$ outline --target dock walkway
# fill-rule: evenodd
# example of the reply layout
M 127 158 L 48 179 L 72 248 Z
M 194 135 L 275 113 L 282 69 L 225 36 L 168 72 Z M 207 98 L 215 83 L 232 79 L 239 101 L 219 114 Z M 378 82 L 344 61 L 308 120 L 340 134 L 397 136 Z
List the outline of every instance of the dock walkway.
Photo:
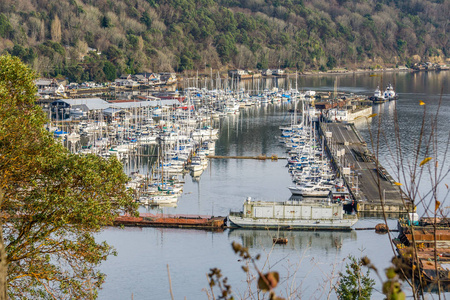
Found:
M 368 150 L 366 142 L 361 137 L 353 124 L 335 123 L 320 123 L 319 129 L 319 133 L 325 136 L 326 148 L 338 172 L 343 175 L 347 185 L 351 191 L 353 197 L 358 203 L 359 211 L 368 212 L 382 212 L 384 206 L 384 211 L 392 213 L 395 212 L 402 213 L 413 210 L 411 203 L 402 192 L 399 186 L 395 185 L 393 179 L 377 160 L 375 156 Z

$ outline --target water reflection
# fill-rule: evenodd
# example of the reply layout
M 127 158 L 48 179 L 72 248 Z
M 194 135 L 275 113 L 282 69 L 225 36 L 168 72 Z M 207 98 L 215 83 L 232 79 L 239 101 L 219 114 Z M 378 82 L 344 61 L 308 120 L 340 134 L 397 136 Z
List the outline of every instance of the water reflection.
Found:
M 388 117 L 393 118 L 396 107 L 396 100 L 392 101 L 390 101 L 383 103 L 378 104 L 374 104 L 372 108 L 373 113 L 380 114 L 386 114 Z
M 287 238 L 288 240 L 287 244 L 283 245 L 275 245 L 275 247 L 282 247 L 287 249 L 296 250 L 311 248 L 312 250 L 317 249 L 327 250 L 337 249 L 341 249 L 343 242 L 351 240 L 356 240 L 357 234 L 355 230 L 349 231 L 287 231 L 238 229 L 229 230 L 229 237 L 231 238 L 240 240 L 244 247 L 260 249 L 262 248 L 269 249 L 273 246 L 273 238 Z

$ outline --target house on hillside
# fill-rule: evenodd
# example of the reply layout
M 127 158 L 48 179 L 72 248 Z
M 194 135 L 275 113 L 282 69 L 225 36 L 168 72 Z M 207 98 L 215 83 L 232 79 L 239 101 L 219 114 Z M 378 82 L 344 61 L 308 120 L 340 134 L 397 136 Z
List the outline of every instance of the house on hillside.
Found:
M 149 82 L 148 78 L 144 75 L 140 74 L 134 74 L 136 75 L 132 75 L 132 80 L 137 82 L 139 84 L 143 85 L 147 85 Z
M 159 73 L 160 77 L 160 81 L 163 83 L 168 84 L 172 84 L 176 82 L 177 82 L 177 80 L 176 73 Z
M 449 70 L 450 68 L 450 67 L 443 63 L 439 63 L 441 64 L 438 64 L 437 69 L 440 70 Z
M 95 54 L 100 55 L 103 53 L 97 49 L 89 47 L 87 49 L 89 54 L 89 52 L 94 52 Z
M 265 76 L 271 76 L 272 74 L 272 70 L 270 69 L 263 69 L 262 71 L 262 75 Z
M 38 95 L 43 97 L 56 96 L 65 96 L 65 86 L 66 82 L 65 80 L 61 81 L 54 79 L 40 78 L 35 80 L 35 84 L 38 90 Z
M 124 87 L 131 88 L 139 86 L 139 83 L 136 81 L 132 79 L 131 75 L 129 75 L 125 78 L 122 78 L 122 75 L 121 78 L 115 79 L 115 85 L 120 87 Z
M 284 76 L 286 75 L 284 71 L 285 70 L 280 69 L 276 69 L 272 71 L 272 75 L 277 76 Z
M 229 70 L 228 72 L 228 76 L 231 77 L 239 77 L 243 76 L 248 75 L 248 72 L 246 70 L 240 69 L 236 69 L 234 70 Z

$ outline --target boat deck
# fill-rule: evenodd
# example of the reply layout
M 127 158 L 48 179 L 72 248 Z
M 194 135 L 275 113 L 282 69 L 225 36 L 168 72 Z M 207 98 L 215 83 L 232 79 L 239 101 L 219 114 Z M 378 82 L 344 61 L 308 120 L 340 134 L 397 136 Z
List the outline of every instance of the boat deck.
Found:
M 113 224 L 116 226 L 124 226 L 147 227 L 159 227 L 197 229 L 207 229 L 216 230 L 223 229 L 225 224 L 225 217 L 218 217 L 198 215 L 174 215 L 156 214 L 142 213 L 137 217 L 125 215 L 117 217 Z

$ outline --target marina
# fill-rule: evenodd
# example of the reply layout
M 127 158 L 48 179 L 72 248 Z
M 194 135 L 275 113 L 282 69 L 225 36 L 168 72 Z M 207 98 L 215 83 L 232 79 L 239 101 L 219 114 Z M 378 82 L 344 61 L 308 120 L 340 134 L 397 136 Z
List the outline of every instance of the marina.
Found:
M 0 239 L 0 299 L 88 299 L 113 300 L 182 299 L 186 300 L 413 299 L 450 299 L 450 22 L 450 0 L 400 1 L 194 1 L 115 0 L 9 1 L 0 1 L 0 179 L 1 234 Z
M 148 294 L 148 288 L 152 288 L 152 297 L 167 298 L 167 278 L 156 278 L 150 285 L 147 281 L 154 272 L 164 273 L 169 263 L 172 273 L 172 282 L 176 285 L 174 292 L 177 298 L 186 296 L 198 298 L 206 298 L 201 289 L 207 285 L 203 275 L 212 267 L 219 266 L 230 279 L 230 284 L 238 290 L 246 288 L 241 281 L 242 271 L 230 247 L 231 241 L 238 241 L 249 247 L 253 254 L 260 253 L 271 248 L 275 237 L 288 238 L 288 244 L 278 244 L 270 257 L 270 261 L 285 261 L 287 255 L 291 261 L 302 260 L 296 256 L 302 252 L 311 257 L 320 257 L 320 261 L 326 262 L 319 267 L 330 271 L 330 265 L 345 258 L 350 253 L 360 255 L 363 248 L 379 269 L 386 267 L 390 261 L 385 259 L 391 255 L 388 236 L 375 234 L 372 230 L 362 231 L 295 231 L 275 230 L 225 229 L 223 233 L 179 228 L 149 227 L 133 227 L 107 228 L 99 235 L 99 239 L 105 239 L 117 247 L 120 256 L 107 261 L 101 268 L 108 276 L 104 290 L 100 291 L 99 299 L 114 299 L 129 298 L 132 293 L 136 299 L 145 299 Z M 205 123 L 219 129 L 213 153 L 221 158 L 209 159 L 208 165 L 199 176 L 192 176 L 189 168 L 179 174 L 164 173 L 164 181 L 177 181 L 184 186 L 175 205 L 142 205 L 139 212 L 168 215 L 177 214 L 227 216 L 230 210 L 236 211 L 242 208 L 242 199 L 249 194 L 255 199 L 264 199 L 270 201 L 287 201 L 292 195 L 287 187 L 291 185 L 292 176 L 285 166 L 289 157 L 285 145 L 279 143 L 280 131 L 279 125 L 289 123 L 292 115 L 293 102 L 281 97 L 280 102 L 246 105 L 247 101 L 240 107 L 239 112 L 216 117 L 214 112 L 207 113 L 211 118 L 202 124 L 196 123 L 195 129 L 202 129 Z M 123 158 L 125 171 L 132 177 L 136 177 L 136 187 L 146 182 L 154 165 L 154 158 L 160 157 L 155 147 L 161 145 L 157 140 L 153 144 L 141 145 L 128 152 L 128 156 Z M 392 105 L 396 105 L 407 112 L 409 120 L 414 119 L 411 106 L 418 106 L 414 100 L 406 101 L 402 96 L 405 91 L 402 80 L 396 78 L 396 91 L 401 93 L 399 100 L 383 103 L 372 107 L 379 117 L 392 118 Z M 326 81 L 312 77 L 309 83 L 303 82 L 304 90 L 317 89 L 322 95 L 333 89 L 333 79 Z M 323 274 L 315 263 L 302 261 L 302 269 L 312 270 L 304 282 L 313 283 L 324 282 Z M 361 75 L 353 88 L 346 87 L 353 84 L 350 78 L 346 86 L 343 78 L 340 82 L 347 94 L 360 92 L 360 86 L 366 86 L 366 96 L 372 93 L 374 83 L 368 84 Z M 363 212 L 357 211 L 360 217 L 355 228 L 372 228 L 381 221 L 377 214 L 362 218 Z M 355 127 L 363 140 L 370 140 L 365 122 L 355 122 Z M 381 150 L 379 159 L 389 174 L 392 168 L 385 164 L 387 154 Z M 279 160 L 240 159 L 238 158 L 263 156 L 270 157 L 275 154 Z M 130 267 L 140 271 L 132 276 L 119 276 Z M 316 288 L 305 292 L 308 297 L 320 297 Z M 168 115 L 156 120 L 156 130 L 161 130 L 159 121 L 171 119 Z M 183 285 L 185 273 L 190 275 L 189 286 Z M 320 146 L 324 141 L 315 133 Z M 171 123 L 164 130 L 172 132 Z M 396 223 L 399 214 L 391 216 Z M 287 265 L 283 262 L 283 267 L 275 266 L 279 271 Z M 161 180 L 159 175 L 152 179 Z M 226 157 L 237 157 L 232 159 L 223 159 Z M 164 151 L 170 151 L 174 145 Z
M 304 93 L 292 88 L 288 90 L 276 88 L 253 92 L 244 89 L 236 90 L 187 87 L 184 93 L 167 93 L 170 97 L 157 93 L 163 98 L 127 101 L 105 101 L 99 98 L 71 99 L 56 100 L 49 105 L 49 112 L 57 126 L 49 124 L 48 130 L 75 152 L 81 154 L 93 154 L 105 157 L 115 156 L 120 159 L 127 159 L 129 155 L 150 157 L 153 164 L 143 173 L 131 171 L 128 187 L 134 190 L 135 201 L 143 205 L 176 205 L 183 191 L 183 181 L 179 178 L 189 171 L 194 178 L 199 178 L 211 159 L 233 158 L 238 159 L 276 160 L 284 158 L 278 155 L 236 156 L 215 156 L 215 144 L 220 130 L 213 125 L 220 124 L 220 119 L 230 115 L 239 115 L 241 109 L 270 105 L 281 105 L 289 109 L 290 124 L 280 126 L 281 134 L 279 140 L 286 148 L 289 173 L 295 185 L 288 188 L 293 197 L 312 197 L 323 198 L 330 197 L 348 210 L 376 213 L 385 212 L 403 213 L 415 209 L 402 196 L 400 188 L 371 152 L 353 124 L 357 118 L 367 118 L 373 111 L 362 95 L 338 93 L 336 83 L 333 93 L 309 90 Z M 383 98 L 393 100 L 398 98 L 389 83 Z M 143 146 L 151 152 L 142 153 Z M 86 138 L 76 146 L 81 137 Z
M 120 159 L 125 159 L 130 155 L 147 155 L 155 158 L 153 166 L 144 174 L 132 172 L 129 187 L 135 189 L 135 200 L 144 205 L 176 204 L 183 189 L 183 185 L 177 177 L 189 171 L 198 177 L 208 165 L 208 159 L 222 157 L 214 155 L 215 141 L 218 136 L 218 129 L 213 127 L 214 119 L 211 115 L 220 115 L 222 107 L 232 108 L 231 113 L 238 114 L 241 107 L 261 105 L 261 99 L 270 99 L 270 103 L 277 104 L 278 94 L 267 91 L 262 95 L 251 96 L 248 92 L 239 102 L 246 104 L 234 104 L 241 95 L 233 92 L 221 91 L 216 92 L 223 97 L 208 98 L 212 91 L 189 89 L 187 95 L 188 103 L 174 102 L 162 107 L 154 106 L 149 103 L 125 102 L 129 106 L 125 106 L 110 117 L 104 117 L 111 108 L 106 101 L 98 99 L 90 99 L 71 101 L 56 101 L 51 104 L 53 116 L 63 119 L 70 107 L 70 117 L 74 110 L 80 110 L 90 102 L 98 109 L 92 116 L 93 121 L 85 114 L 88 121 L 82 120 L 78 123 L 67 123 L 68 129 L 53 127 L 48 130 L 53 130 L 55 137 L 62 138 L 70 144 L 84 136 L 89 138 L 88 143 L 77 150 L 81 154 L 95 154 L 105 157 L 116 156 Z M 317 115 L 326 115 L 327 108 L 318 109 L 306 98 L 316 93 L 303 94 L 291 89 L 289 92 L 281 91 L 283 102 L 290 107 L 295 106 L 291 118 L 293 122 L 287 127 L 282 127 L 281 142 L 287 147 L 289 170 L 297 186 L 288 188 L 294 196 L 313 197 L 327 197 L 332 191 L 332 186 L 339 186 L 340 191 L 335 191 L 335 198 L 342 198 L 345 202 L 356 201 L 361 211 L 380 211 L 383 204 L 374 200 L 379 196 L 374 189 L 365 189 L 364 180 L 361 184 L 366 198 L 360 198 L 359 191 L 343 193 L 343 189 L 352 189 L 343 175 L 344 181 L 337 181 L 345 169 L 329 150 L 325 152 L 322 148 L 329 144 L 342 144 L 349 145 L 349 141 L 329 140 L 322 146 L 320 140 L 324 130 L 315 130 L 329 123 L 321 122 Z M 255 157 L 237 156 L 233 157 L 239 159 L 278 160 L 278 155 L 259 155 Z M 153 145 L 153 153 L 143 154 L 137 149 L 146 145 Z M 347 104 L 359 101 L 358 97 L 343 98 Z M 358 136 L 353 127 L 354 136 L 348 137 L 353 145 Z M 297 116 L 297 107 L 302 104 L 300 119 Z M 336 123 L 344 128 L 348 130 L 348 124 Z M 373 157 L 367 149 L 363 149 L 367 156 Z M 131 108 L 131 113 L 126 113 L 125 107 Z M 335 133 L 335 139 L 344 138 Z M 223 110 L 224 115 L 228 115 L 228 110 Z M 387 197 L 387 203 L 391 204 L 391 199 Z M 391 189 L 388 189 L 386 194 L 390 195 Z M 191 97 L 193 90 L 197 95 Z M 330 162 L 334 161 L 334 170 Z M 357 151 L 348 149 L 349 153 Z M 386 188 L 382 188 L 385 196 Z M 332 131 L 325 133 L 332 135 Z M 400 207 L 401 202 L 395 204 Z

